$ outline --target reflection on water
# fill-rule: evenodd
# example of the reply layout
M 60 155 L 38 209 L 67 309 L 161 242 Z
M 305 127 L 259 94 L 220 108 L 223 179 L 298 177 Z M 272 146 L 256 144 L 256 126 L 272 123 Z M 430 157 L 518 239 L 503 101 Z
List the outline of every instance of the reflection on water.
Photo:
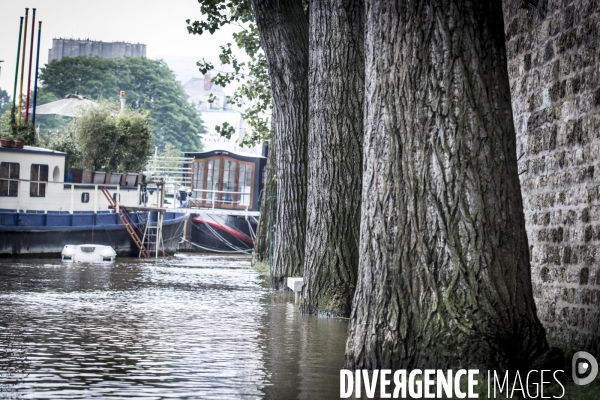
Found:
M 269 290 L 265 279 L 250 267 L 247 258 L 194 256 L 184 256 L 152 263 L 130 259 L 110 265 L 71 265 L 43 260 L 0 261 L 0 398 L 87 398 L 91 397 L 210 398 L 325 399 L 339 397 L 339 370 L 342 366 L 347 324 L 345 320 L 312 318 L 299 316 L 291 293 L 275 293 Z

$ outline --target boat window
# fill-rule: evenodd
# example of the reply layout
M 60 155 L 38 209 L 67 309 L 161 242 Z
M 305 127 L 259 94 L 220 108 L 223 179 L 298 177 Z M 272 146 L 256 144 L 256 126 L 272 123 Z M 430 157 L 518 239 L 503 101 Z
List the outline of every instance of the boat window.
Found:
M 244 206 L 251 206 L 251 192 L 252 184 L 251 180 L 253 169 L 253 165 L 240 165 L 238 181 L 238 192 L 243 193 L 239 195 L 239 205 Z
M 254 181 L 254 164 L 249 162 L 245 162 L 224 156 L 217 156 L 217 157 L 195 161 L 192 170 L 192 186 L 193 196 L 190 203 L 194 206 L 207 207 L 232 208 L 244 209 L 248 207 L 252 207 L 252 185 Z
M 222 191 L 225 192 L 231 192 L 229 193 L 222 193 L 221 199 L 223 204 L 228 205 L 234 204 L 235 180 L 236 162 L 232 160 L 225 159 L 224 162 L 223 180 Z
M 195 161 L 193 167 L 193 174 L 192 183 L 193 189 L 205 190 L 205 161 Z M 201 200 L 205 198 L 204 192 L 194 192 L 195 202 L 199 199 Z
M 90 196 L 88 192 L 83 192 L 81 196 L 81 202 L 84 203 L 89 203 L 89 200 Z
M 18 163 L 0 162 L 0 196 L 18 197 L 18 187 L 20 171 L 20 164 Z
M 208 167 L 206 187 L 206 191 L 219 191 L 219 187 L 220 159 L 215 159 L 208 162 Z M 216 193 L 206 192 L 206 201 L 211 203 L 218 200 L 218 194 Z
M 33 164 L 31 165 L 30 184 L 30 197 L 45 197 L 46 191 L 46 182 L 48 182 L 48 165 Z

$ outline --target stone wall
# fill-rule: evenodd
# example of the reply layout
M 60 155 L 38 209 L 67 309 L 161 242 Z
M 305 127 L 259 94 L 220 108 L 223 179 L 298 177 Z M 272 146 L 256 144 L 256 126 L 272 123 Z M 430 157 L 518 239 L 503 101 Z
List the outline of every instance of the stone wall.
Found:
M 539 0 L 536 8 L 529 11 L 519 8 L 522 0 L 503 0 L 508 63 L 517 140 L 517 152 L 532 265 L 532 279 L 539 317 L 546 328 L 550 341 L 572 350 L 585 350 L 600 355 L 600 2 L 593 0 Z

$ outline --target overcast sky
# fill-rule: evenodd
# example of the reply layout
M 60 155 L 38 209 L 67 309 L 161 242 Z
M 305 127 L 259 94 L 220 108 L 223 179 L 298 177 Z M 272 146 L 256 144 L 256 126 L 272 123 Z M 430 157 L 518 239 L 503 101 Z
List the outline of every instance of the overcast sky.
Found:
M 27 37 L 27 45 L 29 50 L 31 34 L 31 8 L 36 8 L 36 21 L 42 20 L 42 38 L 40 52 L 40 67 L 47 62 L 52 38 L 86 38 L 102 41 L 123 41 L 147 44 L 147 57 L 154 59 L 160 56 L 188 56 L 197 59 L 205 58 L 216 61 L 219 53 L 219 45 L 231 41 L 231 27 L 213 35 L 207 34 L 200 36 L 187 34 L 185 19 L 201 20 L 200 7 L 196 0 L 103 0 L 99 1 L 79 0 L 0 0 L 0 60 L 5 60 L 1 65 L 0 87 L 8 92 L 12 96 L 13 88 L 20 16 L 24 16 L 26 6 L 30 8 L 30 16 Z M 37 44 L 37 21 L 35 35 Z M 27 49 L 26 60 L 30 53 Z

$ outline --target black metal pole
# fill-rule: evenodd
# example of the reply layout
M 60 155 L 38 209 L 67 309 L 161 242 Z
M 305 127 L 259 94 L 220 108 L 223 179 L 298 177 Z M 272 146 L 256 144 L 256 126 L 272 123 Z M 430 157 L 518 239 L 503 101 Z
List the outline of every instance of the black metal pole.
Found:
M 37 98 L 38 84 L 39 62 L 40 45 L 41 39 L 41 33 L 42 21 L 39 21 L 38 37 L 37 50 L 36 64 L 35 75 L 34 88 L 33 105 L 32 120 L 32 124 L 35 125 L 36 110 Z

